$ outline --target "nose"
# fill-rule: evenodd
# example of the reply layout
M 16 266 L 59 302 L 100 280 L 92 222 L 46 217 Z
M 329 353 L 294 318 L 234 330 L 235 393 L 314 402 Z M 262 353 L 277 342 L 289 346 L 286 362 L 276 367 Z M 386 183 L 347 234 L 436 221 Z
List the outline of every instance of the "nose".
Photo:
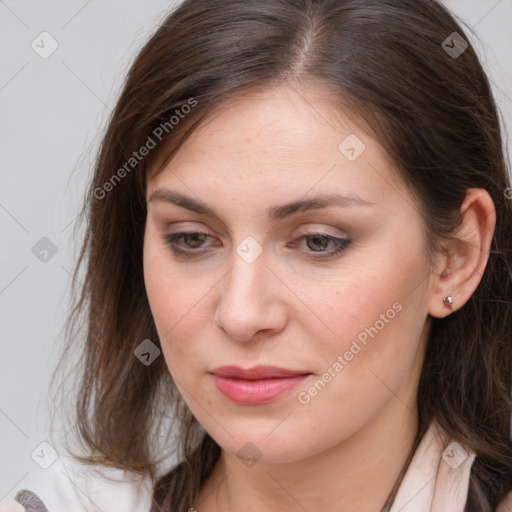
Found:
M 277 334 L 285 327 L 287 318 L 284 293 L 286 292 L 286 288 L 275 274 L 268 266 L 263 252 L 255 261 L 249 263 L 235 253 L 233 267 L 219 284 L 222 288 L 220 300 L 217 306 L 215 314 L 215 322 L 230 337 L 238 341 L 249 341 L 264 334 L 269 335 Z

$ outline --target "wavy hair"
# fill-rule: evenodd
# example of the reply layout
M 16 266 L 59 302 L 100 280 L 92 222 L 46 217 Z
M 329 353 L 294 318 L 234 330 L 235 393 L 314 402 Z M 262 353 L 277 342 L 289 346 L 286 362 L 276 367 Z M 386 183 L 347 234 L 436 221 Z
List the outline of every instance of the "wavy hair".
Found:
M 414 449 L 434 418 L 460 444 L 476 452 L 465 511 L 492 512 L 512 486 L 512 446 L 510 441 L 512 322 L 512 204 L 507 191 L 511 191 L 499 117 L 489 81 L 471 44 L 461 55 L 449 54 L 445 40 L 455 32 L 468 41 L 462 26 L 446 8 L 434 0 L 185 0 L 164 19 L 133 61 L 104 134 L 82 212 L 86 229 L 76 266 L 73 308 L 68 319 L 66 355 L 79 353 L 76 371 L 80 377 L 73 414 L 80 442 L 89 452 L 75 456 L 86 463 L 115 467 L 150 476 L 154 482 L 152 511 L 176 512 L 189 509 L 219 457 L 221 449 L 201 427 L 179 395 L 162 357 L 146 367 L 133 354 L 145 338 L 160 346 L 145 290 L 142 268 L 143 241 L 146 215 L 145 189 L 147 176 L 158 159 L 170 159 L 202 121 L 228 102 L 249 91 L 284 84 L 321 84 L 341 107 L 357 113 L 395 163 L 400 175 L 417 199 L 424 223 L 427 246 L 434 255 L 443 240 L 453 237 L 461 220 L 459 209 L 468 188 L 484 188 L 494 200 L 497 221 L 487 265 L 476 290 L 464 306 L 442 320 L 434 317 L 418 390 L 419 427 Z M 178 431 L 179 463 L 165 469 L 156 446 L 172 434 Z M 389 510 L 413 451 L 383 509 Z M 150 139 L 158 145 L 155 150 L 143 151 Z

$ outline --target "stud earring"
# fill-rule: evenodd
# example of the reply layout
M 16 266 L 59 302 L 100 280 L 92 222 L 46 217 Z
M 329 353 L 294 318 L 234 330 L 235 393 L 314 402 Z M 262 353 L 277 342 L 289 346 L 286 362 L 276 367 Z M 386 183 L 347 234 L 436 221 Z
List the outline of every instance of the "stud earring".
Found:
M 452 309 L 453 311 L 453 300 L 451 296 L 448 296 L 443 298 L 443 307 L 451 311 Z

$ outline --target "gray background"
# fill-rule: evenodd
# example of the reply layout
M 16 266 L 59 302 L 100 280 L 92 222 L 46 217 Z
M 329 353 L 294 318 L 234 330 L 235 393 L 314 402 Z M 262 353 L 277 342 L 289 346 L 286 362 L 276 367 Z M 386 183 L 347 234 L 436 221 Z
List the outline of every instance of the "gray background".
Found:
M 73 225 L 103 129 L 127 69 L 137 50 L 175 2 L 160 0 L 103 0 L 50 0 L 46 1 L 0 0 L 0 228 L 2 237 L 0 259 L 0 501 L 13 496 L 13 489 L 20 486 L 28 474 L 39 470 L 29 455 L 43 441 L 49 439 L 48 382 L 58 358 L 63 326 L 67 312 L 76 243 L 73 238 Z M 504 123 L 510 133 L 512 122 L 512 0 L 446 0 L 446 4 L 477 32 L 480 42 L 473 40 L 490 76 Z M 30 45 L 44 30 L 58 42 L 58 48 L 48 59 L 42 59 Z M 58 252 L 44 263 L 31 250 L 42 237 L 50 238 Z

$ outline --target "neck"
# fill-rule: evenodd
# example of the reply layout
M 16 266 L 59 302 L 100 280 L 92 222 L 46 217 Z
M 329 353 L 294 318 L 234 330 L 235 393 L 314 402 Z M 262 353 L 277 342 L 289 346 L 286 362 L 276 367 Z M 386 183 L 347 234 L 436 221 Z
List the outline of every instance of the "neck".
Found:
M 299 461 L 275 464 L 259 461 L 253 466 L 249 466 L 235 456 L 223 450 L 219 460 L 202 490 L 195 506 L 198 512 L 210 512 L 242 510 L 248 512 L 292 510 L 321 510 L 325 512 L 366 512 L 370 510 L 380 511 L 385 504 L 412 450 L 418 427 L 417 410 L 405 406 L 401 401 L 394 397 L 382 413 L 362 429 L 332 448 Z

